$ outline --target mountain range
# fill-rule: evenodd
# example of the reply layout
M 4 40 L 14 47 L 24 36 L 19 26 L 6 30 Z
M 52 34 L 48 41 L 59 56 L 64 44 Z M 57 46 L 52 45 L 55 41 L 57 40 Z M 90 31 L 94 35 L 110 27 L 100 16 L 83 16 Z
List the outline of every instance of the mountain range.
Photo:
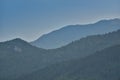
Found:
M 55 64 L 47 67 L 41 70 L 39 70 L 28 75 L 27 75 L 20 77 L 17 79 L 15 80 L 120 80 L 120 63 L 119 65 L 120 61 L 120 45 L 115 45 L 117 46 L 111 46 L 113 47 L 106 48 L 91 55 L 86 57 L 87 58 L 73 60 L 65 62 Z
M 31 44 L 40 48 L 49 49 L 53 49 L 61 47 L 66 45 L 72 42 L 73 41 L 78 40 L 84 37 L 91 35 L 103 34 L 114 31 L 120 29 L 120 19 L 111 19 L 109 20 L 102 20 L 97 22 L 93 24 L 81 25 L 69 25 L 57 30 L 51 32 L 42 36 L 36 40 L 32 42 L 31 43 Z
M 89 36 L 73 42 L 67 45 L 60 48 L 47 50 L 45 49 L 38 48 L 34 46 L 33 46 L 27 42 L 18 38 L 16 39 L 4 42 L 1 42 L 0 45 L 0 80 L 12 80 L 16 79 L 21 76 L 27 75 L 34 72 L 43 69 L 44 71 L 44 68 L 56 63 L 60 63 L 66 61 L 70 61 L 76 59 L 80 59 L 85 58 L 88 56 L 93 54 L 98 51 L 102 51 L 102 50 L 111 46 L 118 45 L 120 44 L 120 30 L 118 30 L 116 31 L 102 35 L 97 35 Z M 35 79 L 37 78 L 33 77 L 33 80 Z M 52 80 L 54 79 L 50 79 L 48 80 Z M 44 80 L 46 79 L 41 79 Z M 57 69 L 57 66 L 56 67 Z
M 3 78 L 11 79 L 12 77 L 16 77 L 24 73 L 25 74 L 35 70 L 38 69 L 38 65 L 40 67 L 42 67 L 42 64 L 38 61 L 42 61 L 43 60 L 43 56 L 45 51 L 46 50 L 40 49 L 31 45 L 25 41 L 17 38 L 18 39 L 10 40 L 12 41 L 2 42 L 0 44 L 0 80 L 4 80 Z

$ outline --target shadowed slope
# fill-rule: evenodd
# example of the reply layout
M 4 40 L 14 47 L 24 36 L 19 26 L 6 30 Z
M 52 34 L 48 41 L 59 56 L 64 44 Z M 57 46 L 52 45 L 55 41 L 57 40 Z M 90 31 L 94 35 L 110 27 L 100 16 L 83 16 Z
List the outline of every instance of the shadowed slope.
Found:
M 58 63 L 50 66 L 38 71 L 34 72 L 31 74 L 24 76 L 22 76 L 22 77 L 15 80 L 119 80 L 120 78 L 120 63 L 119 65 L 120 61 L 120 45 L 116 45 L 118 46 L 112 46 L 114 47 L 107 48 L 101 51 L 96 52 L 96 53 L 89 56 L 85 58 L 81 59 L 72 60 L 67 62 Z

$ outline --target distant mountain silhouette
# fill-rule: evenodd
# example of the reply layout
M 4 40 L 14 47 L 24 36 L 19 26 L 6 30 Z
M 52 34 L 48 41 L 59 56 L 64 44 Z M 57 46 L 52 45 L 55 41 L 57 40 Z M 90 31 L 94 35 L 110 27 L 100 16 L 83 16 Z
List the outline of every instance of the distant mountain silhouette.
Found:
M 87 57 L 82 59 L 78 59 L 65 62 L 59 63 L 49 66 L 45 68 L 32 73 L 28 75 L 22 76 L 15 80 L 120 80 L 120 63 L 119 65 L 120 61 L 120 45 L 116 45 L 118 46 L 113 46 L 105 49 L 101 51 L 99 51 Z
M 107 34 L 101 35 L 88 36 L 88 37 L 80 39 L 80 40 L 73 42 L 63 47 L 57 49 L 47 50 L 39 48 L 36 47 L 31 45 L 27 42 L 23 41 L 25 40 L 18 39 L 10 40 L 12 41 L 2 42 L 0 44 L 0 80 L 13 80 L 18 77 L 29 74 L 35 71 L 39 70 L 48 66 L 49 65 L 60 62 L 64 61 L 68 61 L 74 59 L 80 58 L 84 58 L 96 52 L 96 51 L 100 51 L 103 50 L 103 49 L 111 46 L 120 44 L 120 30 L 113 32 Z
M 94 53 L 97 51 L 99 51 L 103 49 L 111 46 L 114 45 L 120 44 L 120 30 L 116 31 L 106 34 L 102 35 L 97 35 L 89 36 L 73 42 L 67 45 L 57 49 L 49 50 L 48 49 L 49 53 L 51 53 L 52 56 L 50 56 L 54 58 L 53 59 L 55 58 L 56 62 L 58 60 L 62 61 L 60 60 L 66 60 L 73 59 L 81 57 L 82 58 Z M 54 56 L 56 57 L 53 57 Z
M 52 49 L 61 47 L 66 45 L 72 42 L 73 41 L 78 40 L 84 37 L 91 35 L 102 34 L 114 31 L 120 29 L 120 19 L 113 19 L 109 20 L 102 20 L 98 22 L 93 24 L 81 25 L 71 25 L 67 26 L 55 31 L 49 33 L 42 36 L 36 40 L 30 43 L 33 45 L 41 48 L 48 49 Z

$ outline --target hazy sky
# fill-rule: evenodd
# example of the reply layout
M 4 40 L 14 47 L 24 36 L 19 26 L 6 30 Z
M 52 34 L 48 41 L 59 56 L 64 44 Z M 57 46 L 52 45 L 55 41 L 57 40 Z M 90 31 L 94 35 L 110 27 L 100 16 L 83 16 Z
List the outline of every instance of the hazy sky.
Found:
M 36 39 L 42 35 L 42 34 L 47 33 L 55 29 L 57 29 L 66 25 L 75 24 L 83 24 L 88 23 L 95 22 L 102 19 L 115 18 L 120 18 L 120 0 L 0 0 L 0 41 L 2 41 L 9 40 L 14 38 L 18 38 L 18 37 L 28 41 L 31 41 Z

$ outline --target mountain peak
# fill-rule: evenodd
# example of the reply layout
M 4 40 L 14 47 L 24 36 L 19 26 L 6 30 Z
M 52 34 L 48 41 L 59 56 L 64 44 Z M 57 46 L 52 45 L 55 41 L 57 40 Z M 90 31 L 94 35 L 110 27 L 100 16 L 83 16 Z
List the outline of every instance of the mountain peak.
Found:
M 106 23 L 110 23 L 108 24 L 113 23 L 115 22 L 116 23 L 120 22 L 120 19 L 119 18 L 116 18 L 112 19 L 104 19 L 97 22 L 97 23 L 101 23 L 103 24 Z
M 6 42 L 12 42 L 17 43 L 18 42 L 23 43 L 27 43 L 27 44 L 29 43 L 25 41 L 20 38 L 16 38 L 14 39 Z
M 14 49 L 19 49 L 15 47 L 15 46 L 19 47 L 17 46 L 21 47 L 22 46 L 23 48 L 23 44 L 25 46 L 29 46 L 31 45 L 27 42 L 19 38 L 17 38 L 15 39 L 3 42 L 1 42 L 1 46 L 3 44 L 7 46 L 7 47 L 11 47 L 9 46 L 16 48 Z
M 16 38 L 10 41 L 18 41 L 27 42 L 25 41 L 20 38 Z

